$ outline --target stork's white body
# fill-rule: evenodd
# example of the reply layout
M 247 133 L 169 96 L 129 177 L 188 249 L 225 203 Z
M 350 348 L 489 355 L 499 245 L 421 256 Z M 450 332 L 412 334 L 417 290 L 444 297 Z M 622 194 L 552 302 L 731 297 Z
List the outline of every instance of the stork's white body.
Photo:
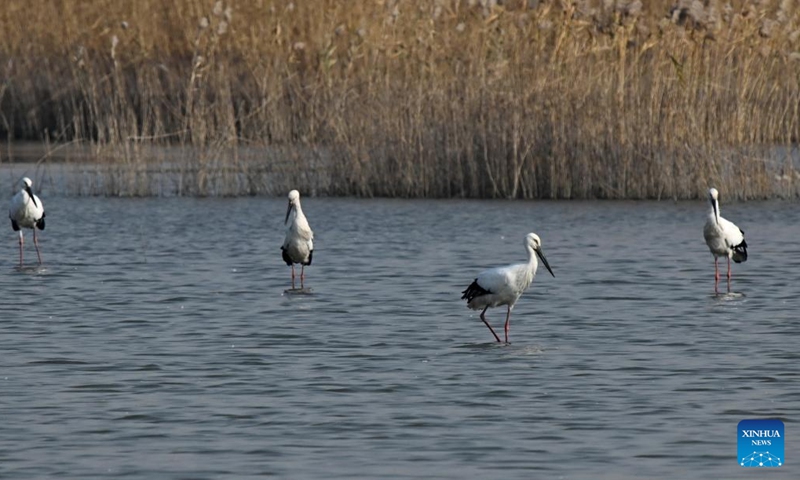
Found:
M 22 179 L 23 186 L 21 190 L 12 197 L 9 209 L 9 218 L 11 221 L 12 229 L 19 232 L 19 258 L 20 268 L 23 264 L 23 249 L 24 241 L 23 228 L 29 228 L 33 230 L 34 244 L 36 248 L 39 264 L 42 263 L 36 232 L 37 229 L 42 230 L 45 228 L 45 213 L 43 205 L 39 197 L 34 194 L 32 190 L 32 183 L 30 179 L 26 177 Z
M 538 267 L 537 255 L 539 256 L 550 273 L 554 275 L 541 249 L 541 241 L 536 234 L 531 233 L 526 236 L 525 247 L 528 254 L 528 262 L 524 263 L 494 268 L 483 271 L 463 293 L 462 299 L 466 299 L 468 308 L 476 310 L 483 309 L 480 316 L 481 320 L 486 324 L 499 343 L 499 338 L 485 318 L 485 313 L 488 308 L 503 305 L 507 305 L 507 313 L 505 327 L 505 341 L 508 342 L 509 323 L 511 311 L 523 292 L 527 290 L 535 277 Z
M 489 269 L 481 272 L 475 280 L 479 286 L 489 293 L 472 298 L 467 305 L 470 309 L 479 310 L 487 307 L 495 307 L 508 304 L 512 309 L 514 305 L 531 284 L 538 268 L 538 262 L 535 255 L 531 252 L 529 263 L 517 264 Z
M 310 227 L 308 221 L 303 212 L 300 202 L 300 196 L 298 190 L 292 190 L 287 197 L 289 202 L 285 219 L 286 231 L 285 238 L 282 247 L 282 258 L 287 264 L 292 267 L 292 288 L 294 289 L 295 282 L 294 264 L 301 264 L 301 288 L 304 288 L 303 284 L 304 280 L 304 266 L 311 264 L 313 256 L 313 232 Z
M 19 227 L 33 229 L 38 221 L 42 218 L 44 211 L 43 205 L 39 197 L 35 194 L 31 197 L 25 189 L 22 189 L 12 198 L 9 210 L 9 218 L 15 222 Z
M 730 291 L 731 271 L 730 261 L 732 258 L 736 264 L 747 260 L 747 244 L 744 237 L 744 232 L 733 223 L 721 217 L 718 198 L 719 194 L 715 188 L 711 188 L 708 193 L 710 204 L 709 212 L 703 232 L 706 243 L 715 260 L 715 292 L 718 292 L 719 273 L 718 268 L 718 257 L 727 257 L 728 269 L 727 273 L 728 285 L 728 291 Z
M 721 217 L 715 222 L 713 212 L 709 216 L 704 227 L 704 237 L 711 252 L 715 257 L 722 257 L 733 258 L 734 254 L 734 246 L 741 244 L 744 240 L 744 235 L 740 229 L 733 223 Z

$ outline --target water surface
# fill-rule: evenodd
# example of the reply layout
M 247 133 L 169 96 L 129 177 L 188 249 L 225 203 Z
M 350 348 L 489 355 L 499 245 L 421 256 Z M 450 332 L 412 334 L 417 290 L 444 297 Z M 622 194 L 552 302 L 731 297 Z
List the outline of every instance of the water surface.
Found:
M 4 306 L 0 321 L 3 370 L 0 374 L 0 470 L 5 478 L 290 478 L 565 478 L 756 478 L 760 473 L 736 465 L 736 425 L 741 419 L 776 417 L 786 422 L 786 466 L 770 472 L 774 478 L 798 478 L 800 439 L 794 434 L 800 409 L 800 369 L 797 274 L 800 214 L 795 203 L 722 204 L 722 213 L 745 230 L 751 258 L 734 268 L 733 295 L 713 296 L 713 261 L 702 239 L 705 203 L 437 201 L 303 199 L 304 209 L 316 233 L 314 263 L 306 272 L 312 295 L 285 295 L 291 276 L 280 255 L 285 199 L 128 199 L 44 197 L 49 220 L 41 241 L 45 267 L 16 270 L 16 237 L 8 227 L 0 254 L 0 285 Z M 513 312 L 510 345 L 497 345 L 478 317 L 458 297 L 481 269 L 525 260 L 522 238 L 531 230 L 539 234 L 556 278 L 543 269 Z M 488 318 L 501 330 L 504 310 L 489 310 Z M 36 260 L 30 236 L 26 260 Z

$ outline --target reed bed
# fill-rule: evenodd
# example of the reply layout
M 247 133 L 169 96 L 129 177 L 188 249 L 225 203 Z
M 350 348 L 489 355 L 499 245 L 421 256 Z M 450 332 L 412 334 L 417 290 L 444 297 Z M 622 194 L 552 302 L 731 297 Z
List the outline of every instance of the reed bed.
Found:
M 800 137 L 800 11 L 792 1 L 685 1 L 385 0 L 365 2 L 336 1 L 90 0 L 8 0 L 0 11 L 0 135 L 5 141 L 0 162 L 15 162 L 15 144 L 35 140 L 49 147 L 73 143 L 87 152 L 80 161 L 93 180 L 73 188 L 71 193 L 117 195 L 237 195 L 278 194 L 294 186 L 319 195 L 494 198 L 698 198 L 713 184 L 729 198 L 797 197 L 800 191 L 796 143 Z M 40 165 L 52 169 L 57 160 L 43 154 Z

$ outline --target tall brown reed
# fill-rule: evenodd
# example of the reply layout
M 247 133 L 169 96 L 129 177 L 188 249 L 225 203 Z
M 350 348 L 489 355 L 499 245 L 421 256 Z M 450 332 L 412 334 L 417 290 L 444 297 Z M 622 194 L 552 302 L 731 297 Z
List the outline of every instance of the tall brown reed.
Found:
M 751 198 L 799 195 L 800 177 L 789 155 L 800 136 L 800 17 L 793 1 L 640 1 L 425 0 L 358 2 L 323 0 L 311 2 L 179 0 L 83 1 L 9 0 L 0 12 L 0 135 L 12 143 L 27 140 L 77 141 L 89 148 L 95 184 L 76 193 L 209 195 L 274 194 L 297 186 L 314 194 L 419 197 L 596 198 L 695 198 L 713 183 L 730 197 Z

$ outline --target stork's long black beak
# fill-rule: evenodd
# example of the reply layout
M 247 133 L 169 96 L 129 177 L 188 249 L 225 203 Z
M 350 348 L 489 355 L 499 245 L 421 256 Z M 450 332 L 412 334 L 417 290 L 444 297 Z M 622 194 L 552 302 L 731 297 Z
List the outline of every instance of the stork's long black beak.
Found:
M 719 216 L 717 202 L 713 197 L 710 200 L 714 211 L 715 221 L 718 223 Z
M 287 210 L 284 223 L 286 224 L 288 221 L 288 219 L 292 210 L 294 207 L 292 203 L 290 201 L 287 208 Z
M 25 190 L 28 194 L 31 200 L 34 204 L 34 205 L 38 207 L 34 195 L 30 186 L 26 185 L 25 188 Z
M 544 255 L 540 249 L 537 249 L 536 252 L 538 256 L 542 261 L 542 262 L 546 268 L 551 274 L 554 278 L 555 276 L 549 264 Z

